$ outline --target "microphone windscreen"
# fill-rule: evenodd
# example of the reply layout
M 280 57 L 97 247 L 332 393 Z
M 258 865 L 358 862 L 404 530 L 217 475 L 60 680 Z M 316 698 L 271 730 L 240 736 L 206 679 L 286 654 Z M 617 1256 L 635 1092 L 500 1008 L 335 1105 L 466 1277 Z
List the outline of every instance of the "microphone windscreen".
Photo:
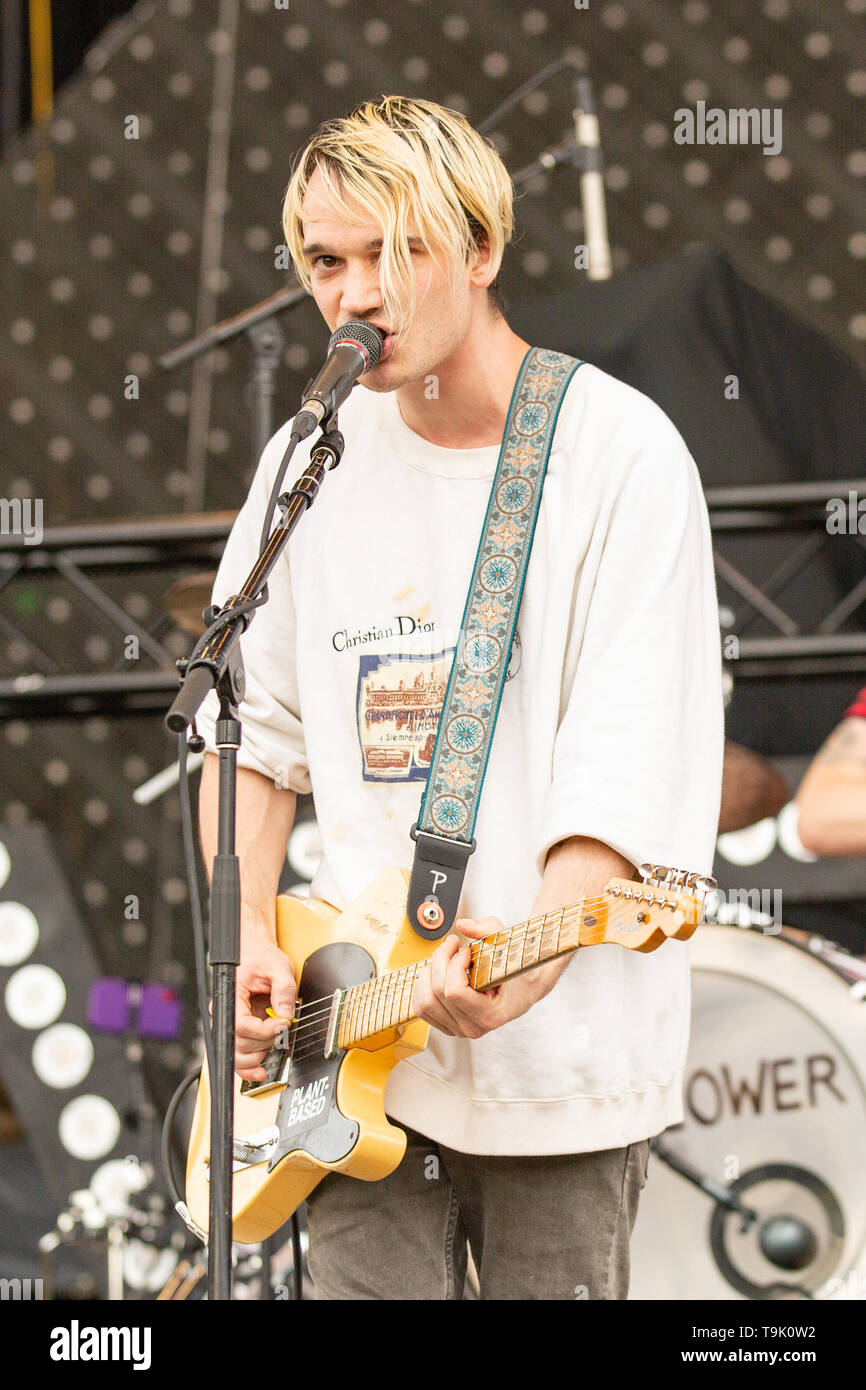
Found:
M 384 341 L 383 335 L 375 326 L 366 321 L 356 320 L 343 325 L 332 334 L 329 343 L 329 351 L 340 342 L 349 341 L 355 343 L 364 351 L 369 361 L 368 371 L 375 368 L 380 359 Z

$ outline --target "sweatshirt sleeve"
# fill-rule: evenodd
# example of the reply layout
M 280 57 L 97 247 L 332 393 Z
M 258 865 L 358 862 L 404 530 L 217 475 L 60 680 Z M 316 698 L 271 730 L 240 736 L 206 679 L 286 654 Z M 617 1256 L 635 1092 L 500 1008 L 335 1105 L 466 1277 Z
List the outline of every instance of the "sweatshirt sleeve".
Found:
M 238 766 L 253 769 L 274 780 L 280 786 L 301 793 L 310 793 L 311 785 L 299 701 L 296 667 L 296 624 L 288 549 L 281 554 L 269 580 L 269 602 L 255 613 L 240 641 L 246 680 L 245 695 L 238 708 L 242 727 L 242 746 L 238 755 Z M 257 558 L 263 519 L 272 484 L 289 440 L 290 422 L 271 439 L 264 450 L 246 500 L 232 527 L 213 587 L 213 603 L 221 604 L 238 591 Z M 215 691 L 207 696 L 197 718 L 197 726 L 209 751 L 215 752 L 215 724 L 220 705 Z M 289 464 L 283 490 L 299 475 L 309 458 L 301 444 Z
M 723 706 L 719 624 L 709 521 L 696 466 L 676 429 L 658 408 L 645 401 L 650 408 L 626 469 L 622 468 L 601 522 L 606 528 L 594 581 L 579 572 L 575 584 L 592 583 L 585 629 L 577 653 L 567 651 L 550 787 L 542 812 L 536 862 L 540 876 L 550 847 L 575 834 L 601 840 L 636 865 L 646 860 L 705 873 L 711 872 L 719 814 L 723 749 Z

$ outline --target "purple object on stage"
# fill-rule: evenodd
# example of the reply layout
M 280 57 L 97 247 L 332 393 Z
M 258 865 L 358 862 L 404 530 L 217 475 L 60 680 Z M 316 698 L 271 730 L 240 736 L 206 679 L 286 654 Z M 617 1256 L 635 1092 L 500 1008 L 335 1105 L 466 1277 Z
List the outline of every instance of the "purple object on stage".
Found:
M 105 977 L 94 982 L 88 993 L 87 1019 L 92 1026 L 102 1032 L 115 1033 L 133 1033 L 141 1037 L 175 1039 L 181 1034 L 182 1002 L 174 990 L 165 984 L 130 982 L 119 978 Z

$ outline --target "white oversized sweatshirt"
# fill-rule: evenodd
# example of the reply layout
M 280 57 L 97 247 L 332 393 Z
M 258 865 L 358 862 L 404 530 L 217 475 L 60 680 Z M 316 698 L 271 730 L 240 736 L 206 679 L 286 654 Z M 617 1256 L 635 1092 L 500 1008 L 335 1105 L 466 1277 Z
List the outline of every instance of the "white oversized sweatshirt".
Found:
M 651 400 L 588 363 L 573 376 L 560 410 L 476 827 L 477 850 L 468 860 L 460 916 L 497 915 L 507 927 L 530 916 L 550 846 L 575 834 L 601 840 L 635 864 L 646 860 L 711 873 L 720 802 L 723 720 L 718 616 L 708 519 L 696 467 L 673 424 Z M 247 681 L 239 762 L 314 798 L 324 853 L 310 892 L 343 909 L 384 867 L 412 865 L 414 845 L 408 833 L 418 813 L 499 448 L 447 449 L 428 442 L 404 424 L 396 393 L 376 394 L 359 384 L 339 412 L 345 455 L 296 529 L 270 581 L 270 598 L 241 640 Z M 473 1042 L 431 1031 L 427 1050 L 395 1067 L 387 1086 L 389 1116 L 458 1151 L 492 1154 L 550 1154 L 611 1148 L 654 1135 L 682 1118 L 681 1084 L 690 1027 L 689 947 L 668 942 L 647 956 L 615 945 L 579 949 L 552 991 L 523 1016 Z M 288 423 L 269 441 L 226 548 L 214 589 L 216 603 L 237 591 L 256 557 L 265 504 L 291 431 Z M 212 751 L 218 701 L 213 693 L 202 708 L 198 726 Z M 285 488 L 309 461 L 309 440 L 292 457 Z

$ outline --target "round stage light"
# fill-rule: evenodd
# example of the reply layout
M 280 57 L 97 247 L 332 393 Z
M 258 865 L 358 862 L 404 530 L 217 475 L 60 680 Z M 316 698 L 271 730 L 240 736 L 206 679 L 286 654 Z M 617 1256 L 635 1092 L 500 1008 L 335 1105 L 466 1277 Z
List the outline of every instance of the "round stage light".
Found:
M 74 1157 L 84 1161 L 96 1160 L 108 1154 L 116 1143 L 121 1131 L 121 1120 L 114 1106 L 105 1097 L 89 1094 L 76 1097 L 65 1106 L 59 1118 L 58 1127 L 61 1141 L 68 1152 Z
M 7 983 L 5 994 L 6 1008 L 13 1021 L 21 1027 L 29 1029 L 42 1029 L 53 1023 L 58 1017 L 66 1003 L 66 990 L 62 978 L 54 969 L 45 965 L 33 964 L 24 966 L 13 974 Z
M 31 910 L 23 904 L 11 901 L 0 904 L 0 966 L 14 966 L 22 963 L 31 955 L 39 938 L 39 927 L 37 919 Z M 2 875 L 2 862 L 0 862 L 0 875 Z
M 4 843 L 0 840 L 0 890 L 4 887 L 11 870 L 11 859 L 8 851 Z
M 45 1084 L 56 1089 L 64 1089 L 80 1084 L 90 1071 L 94 1056 L 93 1042 L 87 1033 L 77 1025 L 69 1023 L 59 1023 L 43 1031 L 34 1043 L 31 1055 L 35 1072 Z

